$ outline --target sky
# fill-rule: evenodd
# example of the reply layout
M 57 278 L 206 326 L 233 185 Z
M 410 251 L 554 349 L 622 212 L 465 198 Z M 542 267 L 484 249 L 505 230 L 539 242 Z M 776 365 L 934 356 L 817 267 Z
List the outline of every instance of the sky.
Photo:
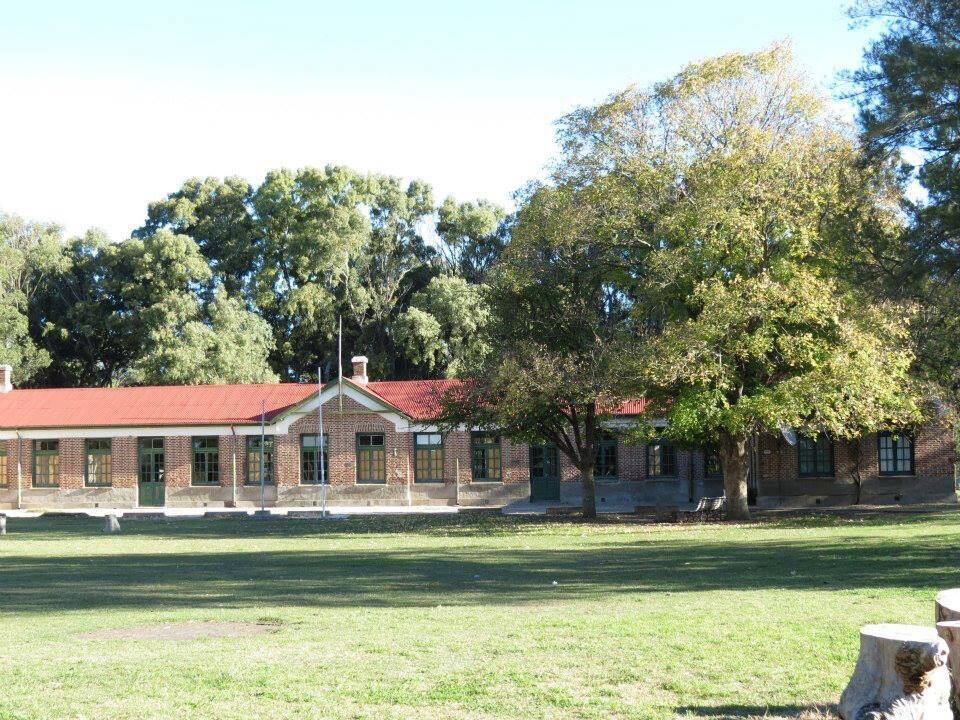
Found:
M 875 28 L 851 29 L 843 0 L 474 0 L 341 1 L 307 0 L 84 0 L 0 0 L 0 211 L 62 225 L 70 235 L 96 226 L 120 240 L 143 222 L 148 204 L 177 189 L 187 177 L 239 175 L 257 184 L 269 169 L 344 164 L 359 170 L 423 179 L 432 184 L 438 200 L 450 194 L 462 201 L 486 198 L 509 206 L 514 191 L 543 172 L 555 150 L 553 121 L 578 106 L 593 103 L 630 84 L 644 85 L 668 78 L 689 62 L 730 51 L 754 51 L 788 38 L 800 65 L 831 94 L 841 92 L 836 73 L 856 67 Z

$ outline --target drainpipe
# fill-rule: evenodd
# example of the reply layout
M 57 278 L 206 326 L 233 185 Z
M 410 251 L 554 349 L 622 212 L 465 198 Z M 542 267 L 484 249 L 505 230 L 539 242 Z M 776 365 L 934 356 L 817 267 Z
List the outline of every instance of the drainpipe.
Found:
M 18 441 L 17 464 L 17 493 L 16 506 L 18 510 L 22 508 L 22 438 L 19 430 L 17 430 L 16 434 Z
M 231 432 L 233 437 L 232 450 L 232 501 L 233 507 L 237 507 L 237 436 L 235 426 L 231 425 Z

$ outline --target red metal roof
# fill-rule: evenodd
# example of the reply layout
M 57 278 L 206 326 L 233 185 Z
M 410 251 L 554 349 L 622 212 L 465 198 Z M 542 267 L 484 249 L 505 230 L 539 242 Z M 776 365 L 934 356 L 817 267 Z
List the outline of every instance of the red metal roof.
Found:
M 440 399 L 444 393 L 460 384 L 460 380 L 443 379 L 435 380 L 382 381 L 370 382 L 365 387 L 370 391 L 401 411 L 413 419 L 424 420 L 435 417 L 440 405 Z
M 151 426 L 188 425 L 227 425 L 259 422 L 261 409 L 265 405 L 267 419 L 300 402 L 316 391 L 316 386 L 307 384 L 263 384 L 259 385 L 218 385 L 14 390 L 0 395 L 0 427 L 11 429 L 57 427 Z
M 218 385 L 15 390 L 0 394 L 0 428 L 11 429 L 44 428 L 254 424 L 260 421 L 261 408 L 265 407 L 268 420 L 302 402 L 316 392 L 316 384 L 282 384 Z M 462 381 L 456 380 L 370 381 L 366 386 L 358 385 L 414 420 L 428 420 L 435 416 L 442 395 Z M 633 415 L 643 411 L 644 400 L 623 402 L 614 415 Z

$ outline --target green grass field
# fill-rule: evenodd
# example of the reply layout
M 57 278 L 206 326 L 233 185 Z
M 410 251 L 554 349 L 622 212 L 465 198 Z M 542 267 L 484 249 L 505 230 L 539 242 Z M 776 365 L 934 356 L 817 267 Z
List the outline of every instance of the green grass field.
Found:
M 594 524 L 494 517 L 358 518 L 345 521 L 290 520 L 124 521 L 122 536 L 102 536 L 100 521 L 87 518 L 10 519 L 8 536 L 0 537 L 0 718 L 559 718 L 712 717 L 820 713 L 836 701 L 854 664 L 860 624 L 879 621 L 931 622 L 935 590 L 960 584 L 960 514 L 886 516 L 873 519 L 806 518 L 744 525 L 660 526 L 611 521 Z M 164 639 L 185 621 L 235 621 L 267 624 L 269 632 L 254 636 Z

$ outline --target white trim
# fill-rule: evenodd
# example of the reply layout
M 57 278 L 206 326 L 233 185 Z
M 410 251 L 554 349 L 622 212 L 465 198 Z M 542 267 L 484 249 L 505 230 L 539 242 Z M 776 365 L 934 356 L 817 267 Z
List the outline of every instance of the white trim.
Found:
M 105 438 L 132 437 L 181 437 L 204 436 L 227 436 L 232 434 L 231 428 L 235 429 L 236 435 L 260 435 L 260 425 L 243 426 L 239 425 L 197 425 L 195 426 L 147 426 L 125 427 L 85 427 L 24 429 L 19 431 L 19 436 L 24 439 Z M 18 432 L 11 430 L 0 430 L 0 440 L 18 439 Z M 266 424 L 267 435 L 276 435 L 271 425 Z

